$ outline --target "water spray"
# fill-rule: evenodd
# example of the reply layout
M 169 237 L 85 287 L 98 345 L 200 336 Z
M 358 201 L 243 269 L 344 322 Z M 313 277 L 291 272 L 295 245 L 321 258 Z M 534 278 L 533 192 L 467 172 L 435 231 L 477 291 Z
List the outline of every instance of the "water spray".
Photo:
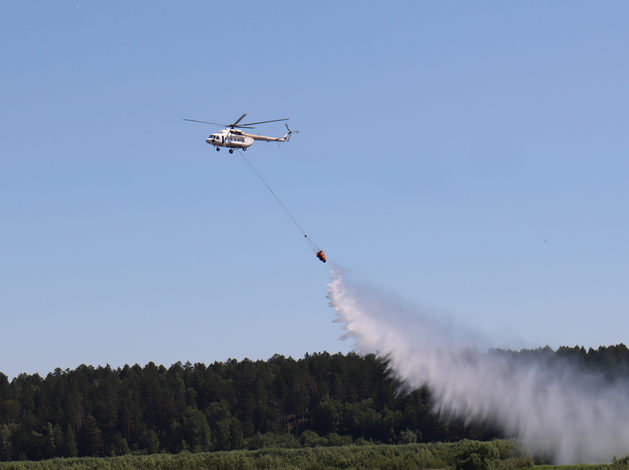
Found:
M 329 305 L 336 311 L 336 322 L 342 323 L 345 333 L 342 338 L 354 341 L 357 352 L 362 355 L 373 353 L 387 361 L 389 373 L 409 391 L 427 387 L 432 397 L 432 411 L 445 418 L 460 418 L 468 422 L 490 422 L 502 428 L 508 435 L 520 438 L 528 447 L 544 444 L 557 464 L 610 463 L 613 457 L 629 454 L 629 389 L 626 383 L 610 383 L 600 375 L 580 371 L 566 361 L 545 361 L 538 359 L 520 359 L 490 350 L 488 345 L 478 344 L 477 337 L 447 324 L 415 307 L 382 295 L 373 288 L 345 282 L 342 271 L 334 270 L 328 288 Z

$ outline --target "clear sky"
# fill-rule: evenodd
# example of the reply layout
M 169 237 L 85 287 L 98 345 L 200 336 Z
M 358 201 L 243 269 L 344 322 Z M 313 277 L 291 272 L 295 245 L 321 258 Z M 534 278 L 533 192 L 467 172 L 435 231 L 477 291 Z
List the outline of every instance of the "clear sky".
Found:
M 330 267 L 318 261 L 286 213 L 238 153 L 215 152 L 204 139 L 219 128 L 186 122 L 182 118 L 230 123 L 246 112 L 250 121 L 286 118 L 299 133 L 287 144 L 257 142 L 245 154 L 311 238 L 326 251 L 329 261 L 458 325 L 479 331 L 501 347 L 596 346 L 629 342 L 629 197 L 629 3 L 618 1 L 443 2 L 137 1 L 1 1 L 0 6 L 0 370 L 10 377 L 79 366 L 218 361 L 234 358 L 267 359 L 276 353 L 299 358 L 306 353 L 350 351 L 325 297 Z M 256 133 L 283 136 L 282 122 L 257 126 Z

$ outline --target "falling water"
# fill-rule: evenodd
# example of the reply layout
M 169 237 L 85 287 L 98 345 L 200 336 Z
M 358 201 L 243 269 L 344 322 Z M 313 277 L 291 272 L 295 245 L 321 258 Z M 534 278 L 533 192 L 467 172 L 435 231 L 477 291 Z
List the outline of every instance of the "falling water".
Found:
M 446 417 L 458 417 L 470 422 L 491 422 L 501 427 L 507 434 L 521 438 L 524 443 L 545 443 L 556 463 L 605 463 L 629 453 L 629 389 L 626 383 L 608 383 L 600 376 L 578 370 L 566 361 L 521 358 L 490 350 L 488 341 L 479 340 L 479 336 L 450 325 L 423 311 L 365 285 L 347 282 L 340 270 L 334 269 L 328 288 L 328 297 L 345 332 L 343 339 L 354 340 L 357 352 L 363 355 L 375 352 L 380 357 L 388 361 L 389 372 L 409 391 L 427 386 L 434 403 L 432 411 Z

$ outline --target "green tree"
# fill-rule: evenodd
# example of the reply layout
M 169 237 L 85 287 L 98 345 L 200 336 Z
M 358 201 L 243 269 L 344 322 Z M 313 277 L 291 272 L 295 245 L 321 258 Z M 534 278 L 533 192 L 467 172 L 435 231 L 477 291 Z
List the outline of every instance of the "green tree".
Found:
M 338 400 L 332 399 L 329 397 L 325 397 L 314 409 L 311 414 L 310 428 L 319 434 L 324 436 L 338 431 L 342 421 L 342 416 L 341 411 L 342 405 Z
M 49 421 L 44 428 L 42 448 L 41 449 L 42 458 L 47 459 L 62 456 L 63 433 L 60 426 L 58 424 L 52 425 Z
M 85 420 L 85 424 L 83 431 L 82 447 L 84 455 L 89 456 L 102 456 L 103 454 L 104 441 L 102 435 L 102 433 L 95 418 L 90 413 Z
M 145 428 L 140 435 L 140 444 L 141 448 L 145 449 L 148 454 L 154 454 L 160 452 L 160 442 L 158 437 L 154 430 Z
M 16 426 L 15 424 L 2 424 L 0 427 L 0 461 L 12 461 L 14 456 L 13 451 L 13 446 L 12 442 L 14 430 L 15 430 Z
M 77 457 L 78 453 L 77 444 L 75 436 L 70 425 L 68 424 L 65 431 L 63 435 L 62 441 L 60 445 L 60 456 L 65 457 Z
M 116 433 L 113 437 L 110 443 L 109 448 L 109 454 L 114 456 L 125 455 L 130 453 L 131 451 L 127 441 L 120 433 Z
M 416 443 L 417 441 L 417 436 L 412 430 L 408 429 L 405 430 L 400 432 L 400 433 L 398 441 L 399 444 L 409 444 Z
M 183 413 L 181 428 L 181 438 L 193 452 L 203 452 L 211 450 L 211 432 L 205 415 L 199 410 L 189 408 Z

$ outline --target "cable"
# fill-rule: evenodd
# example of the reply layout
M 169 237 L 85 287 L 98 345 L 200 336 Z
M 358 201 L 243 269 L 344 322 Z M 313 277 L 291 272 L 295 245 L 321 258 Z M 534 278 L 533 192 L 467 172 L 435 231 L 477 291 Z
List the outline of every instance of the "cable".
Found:
M 240 150 L 237 150 L 240 154 L 247 163 L 253 170 L 273 195 L 296 225 L 304 236 L 318 259 L 325 263 L 326 259 L 325 253 L 316 244 L 313 240 L 308 237 L 291 214 L 278 197 L 262 177 L 246 158 Z
M 240 150 L 237 150 L 243 158 L 249 165 L 258 176 L 281 205 L 302 233 L 304 237 L 310 240 L 303 230 L 278 197 L 262 177 L 246 158 Z

